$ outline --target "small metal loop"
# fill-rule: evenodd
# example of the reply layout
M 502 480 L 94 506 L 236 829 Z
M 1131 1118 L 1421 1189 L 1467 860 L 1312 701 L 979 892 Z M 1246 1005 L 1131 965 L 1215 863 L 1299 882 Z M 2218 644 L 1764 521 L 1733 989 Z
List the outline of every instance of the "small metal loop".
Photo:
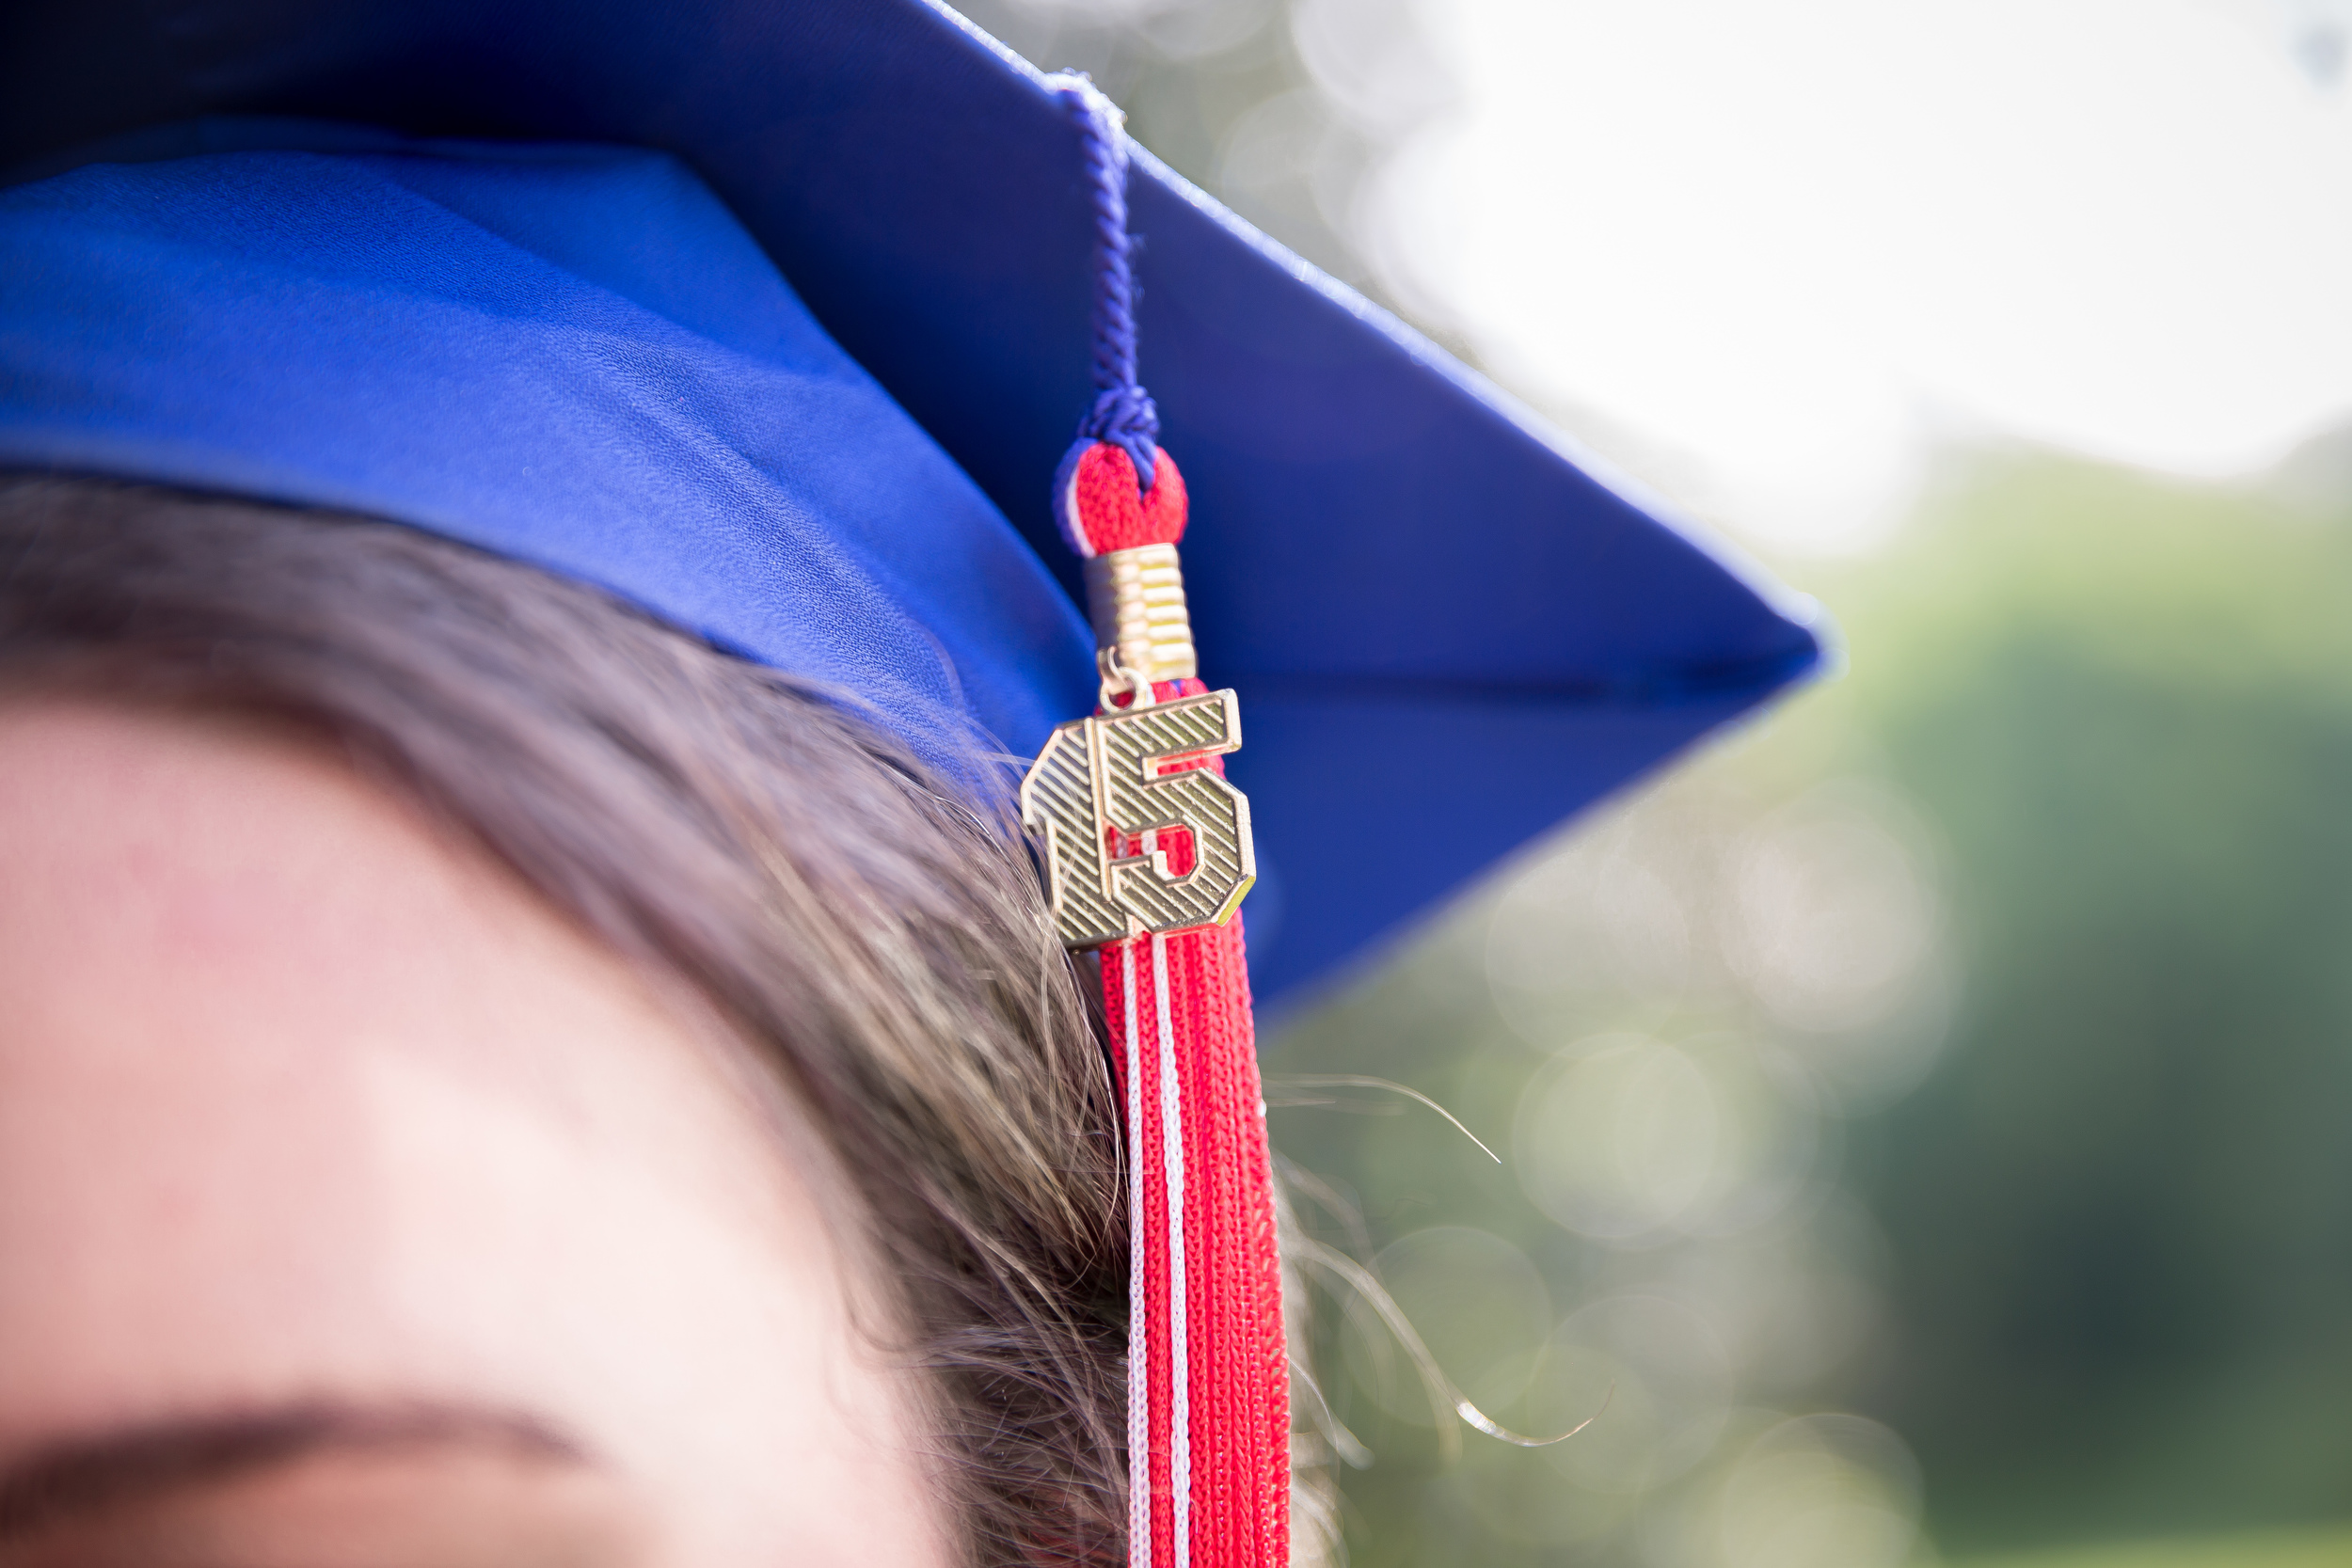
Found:
M 1100 673 L 1099 705 L 1104 710 L 1136 711 L 1154 705 L 1157 700 L 1151 682 L 1146 673 L 1124 665 L 1116 643 L 1098 648 L 1098 670 Z M 1132 693 L 1132 701 L 1121 710 L 1114 699 L 1122 692 Z

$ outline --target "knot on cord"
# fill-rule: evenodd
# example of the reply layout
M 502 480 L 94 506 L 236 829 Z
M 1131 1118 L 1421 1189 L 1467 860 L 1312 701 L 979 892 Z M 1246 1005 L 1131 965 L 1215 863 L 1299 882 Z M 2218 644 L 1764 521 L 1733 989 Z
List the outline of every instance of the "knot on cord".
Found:
M 1148 491 L 1156 483 L 1158 417 L 1155 402 L 1140 386 L 1131 384 L 1103 389 L 1078 429 L 1081 436 L 1116 445 L 1127 452 L 1141 488 Z

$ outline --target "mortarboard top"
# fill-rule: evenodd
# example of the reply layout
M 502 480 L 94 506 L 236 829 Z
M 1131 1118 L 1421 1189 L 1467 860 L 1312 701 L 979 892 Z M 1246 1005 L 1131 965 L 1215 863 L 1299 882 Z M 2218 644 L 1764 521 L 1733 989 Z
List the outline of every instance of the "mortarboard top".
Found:
M 26 181 L 87 164 L 92 141 L 124 163 L 0 192 L 0 463 L 49 464 L 377 512 L 570 571 L 780 668 L 847 686 L 913 730 L 926 703 L 960 703 L 1016 752 L 1093 705 L 1091 645 L 1047 501 L 1050 480 L 1089 403 L 1089 214 L 1077 132 L 1037 71 L 947 11 L 917 0 L 75 0 L 0 18 L 0 164 Z M 1242 692 L 1247 739 L 1230 772 L 1250 797 L 1265 884 L 1250 907 L 1253 983 L 1263 999 L 1295 993 L 1502 855 L 1804 673 L 1820 657 L 1813 635 L 1698 540 L 1607 483 L 1474 373 L 1138 152 L 1129 201 L 1140 241 L 1142 369 L 1193 499 L 1184 565 L 1205 676 Z M 324 205 L 357 221 L 363 244 L 288 239 L 278 217 Z M 406 135 L 603 147 L 410 146 Z

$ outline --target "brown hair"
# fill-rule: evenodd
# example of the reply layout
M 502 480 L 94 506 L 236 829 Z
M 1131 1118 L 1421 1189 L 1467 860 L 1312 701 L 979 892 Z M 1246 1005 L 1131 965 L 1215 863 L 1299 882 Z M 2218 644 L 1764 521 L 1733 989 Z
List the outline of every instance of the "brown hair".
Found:
M 811 1112 L 861 1201 L 872 1249 L 895 1285 L 912 1356 L 930 1371 L 944 1479 L 972 1563 L 1113 1562 L 1123 1555 L 1123 1326 L 1125 1231 L 1105 1068 L 1070 961 L 1056 942 L 1024 842 L 985 781 L 993 763 L 969 741 L 969 779 L 952 784 L 835 694 L 725 655 L 590 588 L 389 523 L 99 481 L 0 475 L 0 680 L 259 712 L 307 725 L 501 861 L 538 895 L 617 951 L 683 978 L 718 1005 Z

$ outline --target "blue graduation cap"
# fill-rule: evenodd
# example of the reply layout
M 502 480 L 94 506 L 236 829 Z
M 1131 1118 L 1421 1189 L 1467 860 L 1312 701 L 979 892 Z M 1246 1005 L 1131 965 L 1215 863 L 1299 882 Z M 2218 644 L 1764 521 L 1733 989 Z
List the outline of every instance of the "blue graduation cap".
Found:
M 1094 702 L 1093 647 L 1047 486 L 1089 403 L 1089 212 L 1078 131 L 1043 76 L 946 9 L 920 0 L 85 0 L 13 8 L 1 24 L 0 350 L 0 462 L 121 475 L 381 514 L 597 582 L 744 655 L 850 689 L 916 738 L 960 709 L 1023 755 Z M 1253 980 L 1262 998 L 1298 992 L 1501 856 L 1803 675 L 1820 657 L 1806 627 L 1690 533 L 1605 481 L 1516 405 L 1398 322 L 1257 233 L 1141 151 L 1129 198 L 1140 252 L 1143 366 L 1193 503 L 1184 556 L 1205 674 L 1242 692 L 1248 735 L 1230 771 L 1250 797 L 1268 901 L 1252 907 Z

